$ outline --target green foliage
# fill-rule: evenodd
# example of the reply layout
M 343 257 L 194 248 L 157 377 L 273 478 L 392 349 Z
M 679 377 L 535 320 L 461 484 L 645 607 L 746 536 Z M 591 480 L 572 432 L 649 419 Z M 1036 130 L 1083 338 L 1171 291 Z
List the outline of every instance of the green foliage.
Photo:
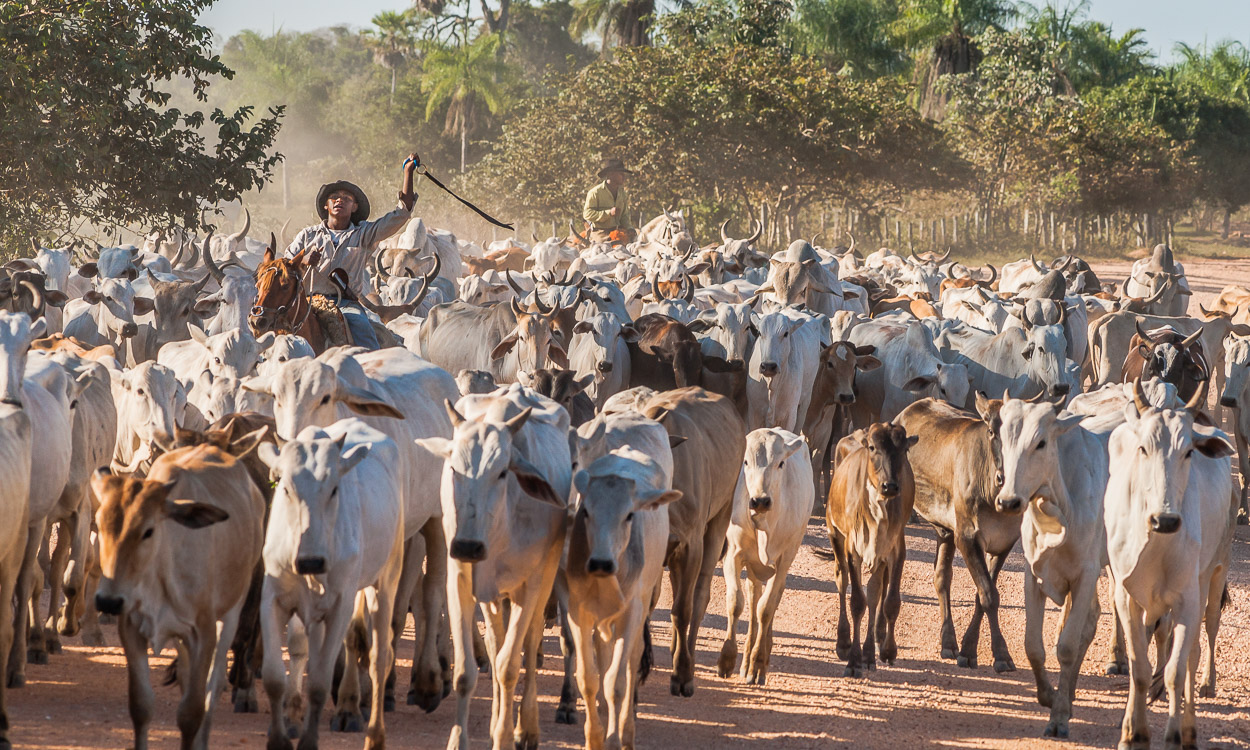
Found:
M 256 119 L 254 105 L 200 111 L 211 83 L 234 74 L 211 50 L 212 31 L 195 23 L 196 16 L 210 3 L 206 0 L 151 0 L 147 2 L 46 0 L 42 2 L 0 2 L 0 77 L 4 86 L 0 107 L 0 228 L 23 234 L 76 232 L 86 221 L 96 225 L 198 225 L 199 208 L 205 202 L 228 201 L 265 183 L 279 158 L 271 152 L 282 111 L 280 107 L 271 108 L 269 117 Z M 188 109 L 170 106 L 171 94 L 160 87 L 172 79 L 186 79 Z M 4 235 L 0 241 L 11 247 L 16 238 Z
M 909 63 L 906 51 L 891 42 L 888 31 L 899 18 L 899 0 L 798 0 L 793 33 L 798 47 L 808 53 L 827 58 L 831 68 L 845 74 L 867 77 L 896 74 L 905 71 Z
M 428 96 L 424 116 L 428 122 L 440 108 L 446 108 L 445 133 L 460 133 L 462 147 L 460 171 L 464 172 L 468 134 L 477 127 L 483 110 L 490 114 L 497 114 L 504 108 L 506 101 L 506 80 L 511 71 L 497 55 L 503 40 L 500 35 L 489 34 L 480 36 L 472 42 L 458 46 L 433 46 L 426 52 L 422 88 Z
M 1106 24 L 1085 19 L 1090 6 L 1089 0 L 1083 0 L 1078 3 L 1065 6 L 1062 11 L 1052 3 L 1040 8 L 1027 4 L 1022 5 L 1026 29 L 1034 35 L 1048 39 L 1057 45 L 1055 64 L 1063 76 L 1076 91 L 1083 92 L 1094 86 L 1106 87 L 1119 86 L 1137 76 L 1150 73 L 1153 56 L 1143 35 L 1145 30 L 1135 28 L 1117 37 Z

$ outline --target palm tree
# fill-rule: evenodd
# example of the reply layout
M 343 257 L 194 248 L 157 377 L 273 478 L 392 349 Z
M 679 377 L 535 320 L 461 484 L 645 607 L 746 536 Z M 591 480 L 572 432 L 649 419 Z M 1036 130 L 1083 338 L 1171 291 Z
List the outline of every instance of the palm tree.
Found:
M 423 89 L 428 95 L 425 117 L 428 122 L 439 108 L 446 106 L 445 133 L 459 132 L 461 140 L 460 172 L 465 172 L 468 135 L 486 113 L 493 115 L 502 111 L 506 103 L 505 92 L 511 71 L 496 54 L 503 38 L 495 34 L 483 34 L 471 42 L 453 46 L 435 46 L 425 55 Z
M 570 28 L 571 33 L 577 40 L 589 32 L 598 32 L 602 40 L 602 49 L 605 54 L 613 38 L 619 46 L 641 46 L 649 43 L 651 22 L 655 9 L 655 0 L 574 0 L 575 11 Z
M 1070 89 L 1081 91 L 1090 86 L 1114 87 L 1148 71 L 1153 56 L 1140 28 L 1135 28 L 1118 37 L 1113 36 L 1110 26 L 1097 21 L 1083 20 L 1090 8 L 1089 0 L 1067 5 L 1061 10 L 1052 2 L 1042 7 L 1025 3 L 1020 7 L 1026 26 L 1033 34 L 1050 39 L 1057 44 L 1058 77 Z
M 371 21 L 375 28 L 364 31 L 369 47 L 373 50 L 375 62 L 391 72 L 390 103 L 393 105 L 398 70 L 413 51 L 415 39 L 415 29 L 417 22 L 413 9 L 400 12 L 392 11 L 384 11 L 374 16 Z
M 796 37 L 808 53 L 826 55 L 832 63 L 858 76 L 872 77 L 897 73 L 905 69 L 907 61 L 906 52 L 892 44 L 886 31 L 898 16 L 897 3 L 892 0 L 799 0 L 796 4 L 795 25 Z
M 914 51 L 917 58 L 915 80 L 917 84 L 917 103 L 922 115 L 929 119 L 940 120 L 944 118 L 949 95 L 936 86 L 941 76 L 970 72 L 978 66 L 981 56 L 972 38 L 990 28 L 1000 28 L 1016 14 L 1015 5 L 1011 0 L 907 0 L 897 21 L 891 24 L 891 32 L 897 42 Z
M 1250 51 L 1238 41 L 1223 41 L 1210 51 L 1205 43 L 1200 48 L 1181 43 L 1174 48 L 1181 59 L 1176 68 L 1176 74 L 1179 79 L 1193 84 L 1210 95 L 1226 98 L 1245 104 L 1250 104 Z

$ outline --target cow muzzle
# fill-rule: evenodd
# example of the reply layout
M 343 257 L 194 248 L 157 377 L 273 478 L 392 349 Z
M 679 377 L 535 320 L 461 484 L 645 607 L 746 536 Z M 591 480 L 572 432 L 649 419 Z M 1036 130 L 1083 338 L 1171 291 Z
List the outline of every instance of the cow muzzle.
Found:
M 1151 514 L 1149 521 L 1151 530 L 1161 534 L 1172 534 L 1179 530 L 1181 523 L 1181 519 L 1179 515 L 1171 513 Z
M 136 336 L 138 331 L 136 323 L 130 322 L 126 322 L 120 329 L 120 336 L 124 338 L 130 338 Z
M 762 362 L 759 367 L 760 374 L 765 377 L 773 377 L 777 375 L 779 371 L 779 365 L 775 362 Z
M 996 507 L 1000 512 L 1013 513 L 1020 511 L 1024 506 L 1024 499 L 1018 496 L 1010 495 L 1006 496 L 1000 494 L 996 499 Z
M 586 570 L 589 575 L 596 576 L 604 576 L 613 575 L 616 571 L 616 565 L 615 560 L 598 558 L 589 558 L 586 563 Z
M 853 403 L 855 399 L 855 395 L 852 393 L 845 393 L 841 394 L 838 394 L 837 399 L 839 403 L 844 404 L 849 404 Z
M 879 492 L 885 498 L 894 498 L 899 494 L 900 490 L 899 485 L 895 482 L 882 482 Z
M 761 496 L 757 497 L 751 497 L 749 500 L 749 506 L 750 510 L 759 513 L 767 512 L 772 506 L 772 498 L 769 496 Z
M 604 361 L 597 363 L 596 368 L 598 372 L 606 374 L 613 371 L 613 363 Z
M 296 572 L 302 575 L 316 575 L 325 574 L 327 567 L 326 558 L 318 556 L 316 557 L 304 557 L 296 559 Z
M 449 551 L 452 558 L 464 562 L 479 562 L 485 559 L 486 555 L 486 548 L 484 543 L 480 541 L 474 541 L 459 539 L 453 539 L 449 547 Z
M 97 610 L 101 613 L 109 615 L 121 615 L 124 604 L 124 599 L 119 596 L 112 596 L 101 593 L 98 593 L 95 598 L 95 603 Z
M 1055 397 L 1064 397 L 1070 392 L 1070 384 L 1062 383 L 1051 386 L 1051 395 Z
M 1236 397 L 1224 395 L 1220 399 L 1220 405 L 1229 408 L 1237 408 L 1238 401 Z

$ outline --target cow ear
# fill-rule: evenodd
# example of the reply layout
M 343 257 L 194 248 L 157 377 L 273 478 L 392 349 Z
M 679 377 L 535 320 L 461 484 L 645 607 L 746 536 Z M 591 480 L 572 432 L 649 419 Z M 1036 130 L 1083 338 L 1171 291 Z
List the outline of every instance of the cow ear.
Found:
M 140 315 L 145 315 L 154 311 L 154 302 L 151 298 L 136 296 L 133 301 L 134 308 L 134 313 Z
M 491 360 L 500 359 L 510 352 L 517 342 L 518 338 L 514 332 L 503 339 L 491 352 Z
M 562 369 L 568 369 L 568 361 L 567 354 L 561 345 L 553 338 L 549 339 L 547 355 L 549 359 Z
M 82 265 L 77 272 L 80 277 L 87 278 L 95 278 L 98 274 L 98 267 L 96 262 L 90 262 Z
M 579 470 L 574 474 L 573 483 L 577 492 L 584 496 L 587 492 L 590 478 L 588 472 L 584 470 Z
M 263 441 L 269 429 L 267 425 L 264 425 L 258 429 L 242 436 L 230 443 L 230 453 L 237 458 L 242 458 L 258 447 Z
M 687 272 L 692 275 L 697 275 L 707 270 L 710 265 L 708 262 L 701 262 L 686 268 Z
M 640 337 L 639 331 L 631 325 L 626 325 L 621 327 L 620 337 L 627 342 L 637 342 Z
M 1080 424 L 1083 418 L 1083 415 L 1068 415 L 1068 416 L 1057 418 L 1055 422 L 1056 435 L 1061 435 L 1069 431 Z
M 263 350 L 268 349 L 273 343 L 276 337 L 273 332 L 266 332 L 256 339 L 260 349 Z
M 45 303 L 49 306 L 56 307 L 62 307 L 69 299 L 68 295 L 58 290 L 48 290 L 44 292 Z
M 133 267 L 129 267 L 126 272 L 126 277 L 129 281 L 133 282 L 137 279 L 139 274 L 138 270 Z
M 906 438 L 906 447 L 909 448 L 914 447 L 917 443 L 919 439 L 919 435 L 913 435 Z
M 368 391 L 349 384 L 339 379 L 338 384 L 337 399 L 357 413 L 368 416 L 389 417 L 397 419 L 404 419 L 404 415 L 388 402 Z
M 857 356 L 856 363 L 856 369 L 862 372 L 868 372 L 877 369 L 882 366 L 882 362 L 874 356 Z
M 31 324 L 29 333 L 31 341 L 45 337 L 47 333 L 47 320 L 42 316 L 31 322 Z
M 366 458 L 371 447 L 367 442 L 354 445 L 341 455 L 340 468 L 340 476 L 347 474 Z
M 93 289 L 88 291 L 84 294 L 83 299 L 90 304 L 98 304 L 104 299 L 103 295 L 98 291 Z
M 204 330 L 192 322 L 187 322 L 187 328 L 192 340 L 203 345 L 207 346 L 207 339 L 208 337 Z
M 917 376 L 903 384 L 902 389 L 912 393 L 918 393 L 928 388 L 935 382 L 935 378 L 931 376 Z
M 243 390 L 261 394 L 273 395 L 271 379 L 267 376 L 253 376 L 242 380 L 241 387 Z
M 636 500 L 634 507 L 635 511 L 650 510 L 654 510 L 681 499 L 683 495 L 682 491 L 669 489 L 671 490 L 652 490 L 639 494 Z
M 420 438 L 414 440 L 415 444 L 436 456 L 446 459 L 450 457 L 454 444 L 452 440 L 441 437 L 433 437 L 429 438 Z
M 594 332 L 593 325 L 588 321 L 583 320 L 578 322 L 571 331 L 575 334 L 585 334 Z
M 669 439 L 669 444 L 671 450 L 677 447 L 688 440 L 687 436 L 673 435 L 670 434 Z
M 704 332 L 714 326 L 713 322 L 707 320 L 697 318 L 686 325 L 691 332 Z
M 523 457 L 519 456 L 514 456 L 508 468 L 516 478 L 521 489 L 527 494 L 534 498 L 561 508 L 565 508 L 565 503 L 554 490 L 542 475 L 539 469 Z
M 1022 357 L 1026 360 L 1031 359 L 1035 349 L 1035 344 L 1029 343 L 1022 352 Z
M 271 471 L 271 478 L 274 476 L 273 473 L 276 469 L 280 455 L 280 451 L 278 447 L 271 443 L 261 443 L 257 448 L 257 456 Z
M 165 500 L 164 511 L 167 518 L 191 529 L 199 529 L 227 520 L 230 516 L 224 509 L 208 504 L 195 502 L 190 500 Z
M 594 373 L 589 373 L 581 378 L 573 380 L 573 384 L 576 388 L 575 393 L 585 391 L 594 380 Z
M 977 413 L 987 425 L 991 425 L 996 421 L 1003 402 L 1000 400 L 989 399 L 983 392 L 977 391 L 975 395 L 975 405 Z
M 847 290 L 844 286 L 842 292 L 842 296 L 846 299 L 859 299 L 860 295 L 856 292 L 851 290 Z
M 1217 432 L 1212 428 L 1195 425 L 1194 430 L 1194 447 L 1201 453 L 1209 458 L 1220 458 L 1231 456 L 1234 452 L 1234 448 L 1222 434 Z
M 785 450 L 783 454 L 778 457 L 782 460 L 787 459 L 806 445 L 806 441 L 798 435 L 783 439 L 783 445 Z

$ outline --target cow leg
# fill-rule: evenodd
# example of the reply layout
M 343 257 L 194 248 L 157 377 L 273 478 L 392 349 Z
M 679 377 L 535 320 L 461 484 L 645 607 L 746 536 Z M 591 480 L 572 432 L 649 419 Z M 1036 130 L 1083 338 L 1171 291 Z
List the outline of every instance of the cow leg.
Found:
M 561 545 L 556 545 L 549 552 L 539 576 L 526 584 L 522 610 L 523 619 L 519 622 L 525 627 L 517 635 L 526 637 L 525 660 L 525 673 L 519 717 L 519 727 L 511 734 L 516 750 L 537 750 L 539 742 L 537 664 L 545 620 L 546 603 L 551 599 L 561 554 Z M 505 733 L 505 741 L 509 733 Z
M 416 651 L 407 703 L 417 705 L 427 712 L 432 712 L 446 695 L 450 683 L 444 679 L 439 650 L 439 637 L 447 593 L 447 550 L 441 518 L 431 518 L 421 530 L 425 545 L 425 570 L 420 582 L 423 627 L 417 629 L 421 636 L 415 643 Z M 414 621 L 418 618 L 414 607 Z
M 747 615 L 748 628 L 746 638 L 745 654 L 740 669 L 740 678 L 745 681 L 751 669 L 752 660 L 760 638 L 760 621 L 756 615 L 763 589 L 761 582 L 754 578 L 749 571 L 746 580 L 747 598 L 749 602 L 747 606 Z
M 937 546 L 934 564 L 934 588 L 939 604 L 942 621 L 940 638 L 941 658 L 953 660 L 958 656 L 958 648 L 954 629 L 950 599 L 950 588 L 955 550 L 953 533 L 943 528 L 935 527 Z
M 1117 750 L 1145 750 L 1149 748 L 1150 738 L 1146 703 L 1152 677 L 1147 648 L 1145 613 L 1120 585 L 1115 584 L 1116 611 L 1127 641 L 1127 651 L 1130 676 L 1129 695 Z
M 305 720 L 306 703 L 303 688 L 310 653 L 308 631 L 308 627 L 299 616 L 290 617 L 287 626 L 287 648 L 290 664 L 286 701 L 284 708 L 288 735 L 293 738 L 298 737 Z
M 56 629 L 61 635 L 71 637 L 79 634 L 85 608 L 83 595 L 87 579 L 87 570 L 91 556 L 89 550 L 91 543 L 91 503 L 89 493 L 84 493 L 80 506 L 62 525 L 62 531 L 69 530 L 67 562 L 62 578 L 65 600 L 58 614 Z
M 956 545 L 961 538 L 965 541 L 961 550 L 978 591 L 977 605 L 962 641 L 959 665 L 971 668 L 977 667 L 977 652 L 980 624 L 983 615 L 989 624 L 995 672 L 1011 672 L 1015 668 L 999 625 L 998 614 L 999 597 L 996 585 L 998 575 L 1006 559 L 1006 555 L 992 555 L 988 568 L 981 546 L 975 538 L 956 536 Z
M 487 650 L 492 659 L 491 680 L 492 695 L 491 700 L 491 718 L 489 724 L 489 733 L 494 737 L 496 724 L 499 720 L 499 707 L 501 702 L 498 678 L 500 674 L 496 663 L 501 645 L 506 637 L 506 623 L 504 619 L 506 615 L 510 610 L 508 601 L 504 599 L 503 603 L 491 602 L 482 606 L 482 610 L 485 622 L 485 642 Z
M 625 664 L 616 667 L 624 673 L 623 684 L 617 695 L 620 705 L 619 745 L 614 743 L 614 747 L 634 749 L 635 743 L 635 726 L 638 677 L 638 667 L 643 646 L 642 632 L 645 627 L 648 611 L 640 602 L 636 602 L 631 609 L 631 619 L 627 626 L 625 635 L 622 639 L 622 652 Z
M 98 610 L 92 604 L 101 575 L 97 545 L 98 541 L 94 532 L 90 532 L 90 540 L 86 550 L 87 560 L 85 566 L 86 581 L 77 606 L 73 611 L 79 616 L 82 645 L 90 647 L 103 647 L 105 643 Z
M 403 553 L 403 567 L 395 594 L 395 602 L 390 630 L 392 634 L 391 651 L 397 654 L 407 622 L 407 618 L 414 594 L 423 576 L 424 552 L 424 539 L 415 536 L 405 542 Z M 417 678 L 424 623 L 418 606 L 414 613 L 414 653 L 408 701 L 410 705 L 415 704 L 415 697 L 413 693 Z M 398 665 L 388 672 L 385 687 L 384 708 L 389 712 L 396 710 L 395 689 L 398 678 Z M 415 553 L 420 547 L 420 554 Z
M 578 687 L 584 699 L 586 708 L 585 712 L 584 735 L 587 750 L 601 750 L 604 743 L 604 729 L 601 723 L 598 707 L 598 696 L 600 681 L 594 628 L 589 619 L 585 622 L 573 622 L 570 628 L 575 653 L 576 667 L 575 673 Z
M 1227 586 L 1227 566 L 1220 566 L 1212 577 L 1208 590 L 1205 610 L 1203 619 L 1207 636 L 1207 648 L 1203 653 L 1203 679 L 1200 685 L 1198 696 L 1212 699 L 1215 695 L 1216 672 L 1215 661 L 1215 645 L 1220 625 L 1222 607 Z
M 759 632 L 753 652 L 748 653 L 752 666 L 751 671 L 748 675 L 748 681 L 758 685 L 765 684 L 771 655 L 773 626 L 776 610 L 783 592 L 787 574 L 793 558 L 788 556 L 780 559 L 777 563 L 774 574 L 765 585 L 761 604 L 756 606 L 756 616 L 759 622 Z
M 191 750 L 198 747 L 196 740 L 204 723 L 207 707 L 207 683 L 213 665 L 217 631 L 216 622 L 210 617 L 197 623 L 185 651 L 180 650 L 179 659 L 185 658 L 185 671 L 180 677 L 182 695 L 176 711 L 176 719 L 180 734 L 182 750 Z
M 670 681 L 670 691 L 672 695 L 691 695 L 693 691 L 692 680 L 685 675 L 693 675 L 693 655 L 689 653 L 689 642 L 687 635 L 691 627 L 695 589 L 699 572 L 697 568 L 703 556 L 702 538 L 695 538 L 683 549 L 679 549 L 671 556 L 669 567 L 670 582 L 673 593 L 673 602 L 671 610 L 672 632 L 672 657 L 674 666 Z M 686 694 L 687 686 L 690 692 Z
M 46 576 L 50 588 L 47 618 L 42 625 L 48 654 L 62 653 L 62 649 L 57 624 L 65 608 L 62 599 L 65 574 L 67 570 L 72 536 L 75 532 L 75 522 L 76 514 L 70 514 L 59 522 L 56 548 L 51 549 Z M 40 560 L 50 546 L 50 528 L 41 546 Z
M 863 659 L 860 625 L 866 606 L 862 575 L 862 561 L 855 553 L 850 553 L 848 569 L 849 576 L 850 616 L 852 635 L 844 676 L 849 677 L 863 677 Z
M 258 564 L 254 570 L 252 580 L 238 615 L 238 626 L 229 644 L 234 657 L 229 676 L 232 692 L 231 698 L 234 713 L 255 713 L 259 711 L 255 682 L 255 663 L 260 637 L 261 593 L 264 577 L 263 565 Z
M 454 562 L 452 566 L 452 574 L 447 577 L 449 623 L 452 631 L 453 659 L 453 682 L 457 700 L 455 725 L 451 730 L 446 750 L 468 750 L 468 723 L 469 711 L 476 685 L 478 670 L 470 667 L 470 654 L 476 630 L 471 565 Z
M 385 681 L 392 670 L 393 658 L 391 629 L 395 607 L 395 593 L 404 565 L 402 539 L 396 539 L 391 561 L 383 571 L 377 586 L 365 590 L 366 617 L 371 631 L 371 638 L 369 671 L 372 688 L 371 707 L 365 742 L 365 750 L 381 750 L 385 744 Z
M 1037 700 L 1040 705 L 1048 708 L 1053 706 L 1053 689 L 1046 668 L 1046 656 L 1044 636 L 1045 600 L 1039 581 L 1030 571 L 1026 571 L 1024 578 L 1025 622 L 1025 651 L 1033 673 L 1037 689 Z M 1046 736 L 1053 736 L 1048 727 Z
M 335 664 L 353 617 L 352 609 L 341 606 L 330 611 L 323 620 L 314 624 L 306 624 L 309 638 L 308 702 L 304 728 L 297 750 L 316 750 L 319 743 L 320 720 L 330 689 Z M 358 672 L 358 668 L 354 662 L 349 665 L 349 671 Z
M 844 661 L 849 658 L 851 647 L 850 625 L 847 614 L 847 596 L 851 588 L 849 566 L 845 537 L 839 532 L 830 527 L 830 534 L 831 544 L 839 571 L 839 583 L 838 587 L 839 611 L 835 648 L 836 657 Z
M 1128 675 L 1128 661 L 1126 651 L 1124 631 L 1119 616 L 1113 616 L 1114 631 L 1108 651 L 1108 659 L 1104 671 L 1106 675 Z M 1113 591 L 1113 614 L 1115 614 L 1114 583 L 1112 583 Z
M 741 572 L 742 566 L 741 553 L 736 542 L 731 541 L 722 564 L 722 571 L 726 587 L 726 629 L 721 651 L 718 661 L 718 673 L 721 678 L 729 678 L 737 665 L 738 650 L 736 640 L 736 631 L 737 623 L 742 614 L 743 604 L 741 593 Z
M 636 641 L 640 641 L 643 606 L 636 600 L 629 603 L 613 640 L 602 644 L 607 657 L 603 683 L 608 712 L 608 719 L 606 731 L 608 750 L 618 750 L 623 746 L 632 747 L 632 741 L 624 743 L 623 728 L 632 707 L 633 689 L 631 674 L 637 669 L 637 661 L 634 657 Z
M 882 606 L 884 591 L 887 587 L 889 572 L 888 565 L 878 562 L 874 562 L 870 570 L 866 590 L 866 599 L 867 615 L 865 623 L 865 636 L 861 653 L 861 662 L 869 671 L 875 671 L 877 644 L 875 632 L 875 623 Z
M 521 670 L 525 642 L 529 633 L 530 620 L 536 607 L 541 612 L 542 602 L 525 600 L 536 599 L 530 586 L 526 585 L 519 601 L 512 602 L 503 633 L 502 641 L 497 641 L 498 649 L 495 656 L 493 677 L 496 687 L 494 704 L 498 707 L 493 711 L 492 740 L 494 750 L 503 750 L 513 738 L 514 720 L 513 713 L 516 685 Z
M 14 547 L 7 560 L 0 560 L 0 674 L 7 674 L 7 664 L 14 635 L 13 601 L 21 562 L 20 556 L 25 544 L 20 529 L 14 541 Z M 0 680 L 0 750 L 10 750 L 11 746 L 8 736 L 9 726 L 7 707 L 6 685 Z M 146 678 L 148 670 L 144 669 L 142 673 Z
M 691 619 L 687 639 L 686 661 L 684 665 L 679 665 L 677 676 L 681 679 L 680 694 L 686 697 L 693 696 L 695 656 L 700 628 L 709 603 L 711 590 L 711 581 L 723 547 L 732 512 L 732 502 L 716 516 L 711 519 L 704 534 L 701 559 L 695 585 Z
M 266 578 L 262 587 L 261 612 L 261 636 L 263 644 L 263 660 L 261 675 L 269 704 L 270 720 L 267 742 L 267 750 L 290 750 L 291 745 L 284 716 L 284 700 L 287 684 L 287 672 L 282 656 L 282 631 L 286 629 L 291 613 L 277 608 L 271 580 Z
M 1056 653 L 1060 666 L 1060 674 L 1057 689 L 1054 693 L 1049 722 L 1043 736 L 1066 738 L 1068 734 L 1076 683 L 1089 641 L 1085 634 L 1090 628 L 1091 617 L 1096 624 L 1098 606 L 1097 601 L 1096 576 L 1087 575 L 1082 578 L 1070 593 L 1068 601 L 1069 607 L 1068 615 L 1060 631 L 1056 645 Z
M 880 653 L 881 660 L 893 667 L 896 659 L 898 651 L 895 635 L 897 617 L 901 609 L 901 581 L 906 555 L 904 541 L 900 539 L 890 569 L 890 582 L 883 609 L 885 614 L 886 628 L 885 638 L 881 640 Z
M 13 640 L 8 667 L 7 683 L 9 688 L 20 688 L 25 686 L 25 667 L 28 657 L 34 662 L 36 657 L 33 651 L 34 636 L 30 622 L 32 613 L 31 602 L 35 591 L 34 582 L 37 570 L 37 555 L 43 536 L 44 522 L 40 521 L 29 524 L 16 589 L 15 635 Z M 31 650 L 28 654 L 28 638 L 30 639 Z M 44 658 L 46 664 L 46 652 Z
M 360 661 L 372 648 L 369 639 L 365 588 L 355 595 L 352 615 L 348 625 L 343 644 L 344 661 L 342 675 L 337 684 L 337 693 L 331 692 L 336 709 L 330 720 L 330 731 L 355 733 L 364 731 L 364 718 L 361 711 L 362 693 L 360 682 Z
M 1200 605 L 1191 594 L 1186 596 L 1173 608 L 1172 647 L 1166 665 L 1164 677 L 1169 701 L 1169 715 L 1164 736 L 1164 746 L 1166 750 L 1178 750 L 1183 747 L 1196 748 L 1194 673 L 1197 665 L 1197 654 L 1193 646 L 1199 630 Z
M 206 696 L 203 701 L 204 713 L 194 740 L 195 750 L 208 750 L 208 739 L 211 729 L 211 723 L 218 697 L 222 691 L 228 668 L 228 655 L 235 636 L 243 608 L 241 604 L 227 613 L 220 622 L 220 631 L 217 630 L 217 623 L 213 623 L 213 628 L 209 632 L 216 636 L 210 642 L 205 644 L 211 664 L 211 671 L 208 676 Z
M 573 692 L 576 647 L 573 638 L 573 630 L 568 619 L 567 595 L 560 606 L 559 614 L 561 634 L 561 648 L 563 660 L 564 670 L 560 701 L 557 707 L 555 721 L 562 724 L 574 724 L 576 719 L 576 709 L 577 697 Z
M 124 613 L 119 617 L 118 624 L 119 637 L 127 663 L 129 711 L 135 735 L 134 750 L 146 750 L 148 746 L 148 729 L 151 719 L 154 702 L 154 693 L 150 681 L 149 654 L 149 645 L 136 626 L 132 624 Z

